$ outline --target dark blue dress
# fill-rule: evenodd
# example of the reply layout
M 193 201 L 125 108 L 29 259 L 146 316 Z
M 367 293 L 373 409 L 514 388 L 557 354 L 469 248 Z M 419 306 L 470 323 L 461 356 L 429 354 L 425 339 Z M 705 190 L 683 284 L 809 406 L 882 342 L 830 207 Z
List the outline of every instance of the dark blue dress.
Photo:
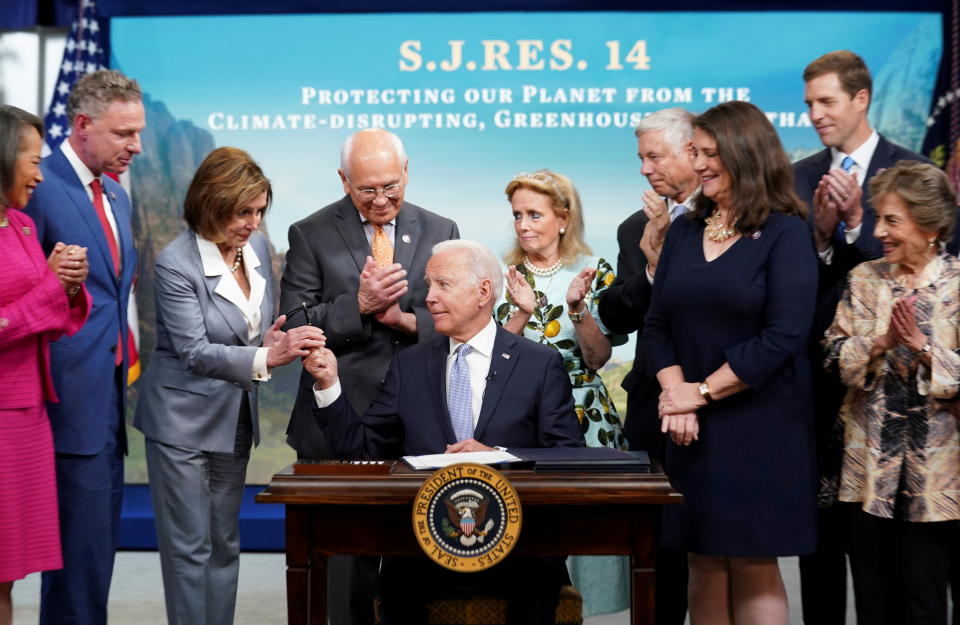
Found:
M 751 388 L 699 409 L 700 437 L 687 448 L 669 442 L 665 461 L 671 482 L 686 498 L 683 504 L 664 507 L 663 544 L 698 554 L 722 557 L 775 557 L 813 552 L 815 545 L 815 485 L 809 364 L 805 347 L 814 309 L 818 265 L 808 228 L 802 219 L 773 212 L 761 229 L 743 236 L 715 260 L 706 262 L 703 251 L 704 220 L 680 218 L 670 227 L 657 271 L 644 337 L 653 371 L 680 364 L 687 382 L 701 382 L 727 361 L 736 375 Z

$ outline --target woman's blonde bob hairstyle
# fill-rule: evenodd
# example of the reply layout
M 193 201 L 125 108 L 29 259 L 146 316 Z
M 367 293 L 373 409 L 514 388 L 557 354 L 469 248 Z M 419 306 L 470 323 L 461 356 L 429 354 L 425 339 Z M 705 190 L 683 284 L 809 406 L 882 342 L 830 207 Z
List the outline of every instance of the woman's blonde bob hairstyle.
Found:
M 527 189 L 547 196 L 550 200 L 554 213 L 559 217 L 567 217 L 567 222 L 564 233 L 560 235 L 559 244 L 560 258 L 564 264 L 571 264 L 579 255 L 591 255 L 592 251 L 584 240 L 584 225 L 581 205 L 578 192 L 568 177 L 547 169 L 542 169 L 531 173 L 523 172 L 515 176 L 507 185 L 505 191 L 508 200 L 512 200 L 513 194 L 519 189 Z M 509 265 L 516 265 L 522 263 L 526 255 L 516 240 L 503 259 Z

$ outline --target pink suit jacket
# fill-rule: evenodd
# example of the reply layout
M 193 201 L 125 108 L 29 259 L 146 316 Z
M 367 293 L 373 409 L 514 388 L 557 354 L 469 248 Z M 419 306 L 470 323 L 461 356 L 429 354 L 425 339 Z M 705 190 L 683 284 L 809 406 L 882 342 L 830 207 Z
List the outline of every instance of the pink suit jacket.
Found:
M 48 268 L 45 256 L 37 239 L 35 225 L 29 216 L 16 209 L 8 209 L 6 213 L 9 221 L 10 234 L 19 238 L 22 245 L 5 246 L 13 249 L 4 249 L 3 270 L 0 274 L 0 390 L 0 409 L 32 407 L 47 401 L 57 401 L 50 369 L 49 342 L 65 334 L 72 335 L 82 327 L 88 317 L 93 301 L 84 287 L 80 295 L 69 301 L 55 274 Z

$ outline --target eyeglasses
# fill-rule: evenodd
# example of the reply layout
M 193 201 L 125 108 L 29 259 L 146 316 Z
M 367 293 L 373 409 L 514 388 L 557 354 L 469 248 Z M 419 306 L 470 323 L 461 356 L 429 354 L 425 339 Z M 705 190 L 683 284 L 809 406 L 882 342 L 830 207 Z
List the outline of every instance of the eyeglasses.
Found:
M 402 192 L 402 186 L 398 182 L 381 187 L 370 187 L 356 188 L 357 193 L 363 201 L 372 201 L 376 199 L 381 192 L 387 199 L 394 199 L 400 196 Z

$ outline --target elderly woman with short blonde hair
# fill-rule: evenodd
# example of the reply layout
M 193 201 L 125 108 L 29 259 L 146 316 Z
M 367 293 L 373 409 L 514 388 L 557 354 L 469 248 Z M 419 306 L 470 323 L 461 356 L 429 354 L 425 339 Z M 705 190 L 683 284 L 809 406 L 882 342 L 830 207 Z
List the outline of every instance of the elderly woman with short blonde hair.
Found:
M 517 174 L 504 189 L 511 206 L 516 239 L 504 259 L 508 265 L 506 297 L 498 303 L 495 313 L 497 320 L 509 331 L 550 346 L 561 353 L 571 381 L 576 410 L 587 445 L 627 449 L 620 416 L 598 372 L 610 357 L 613 344 L 625 342 L 625 337 L 611 333 L 601 322 L 598 311 L 599 298 L 614 280 L 614 270 L 605 259 L 594 256 L 584 240 L 584 220 L 579 194 L 569 178 L 559 173 L 545 169 L 533 172 Z M 573 580 L 582 593 L 587 614 L 613 612 L 627 608 L 628 562 L 622 557 L 574 557 L 569 560 Z

